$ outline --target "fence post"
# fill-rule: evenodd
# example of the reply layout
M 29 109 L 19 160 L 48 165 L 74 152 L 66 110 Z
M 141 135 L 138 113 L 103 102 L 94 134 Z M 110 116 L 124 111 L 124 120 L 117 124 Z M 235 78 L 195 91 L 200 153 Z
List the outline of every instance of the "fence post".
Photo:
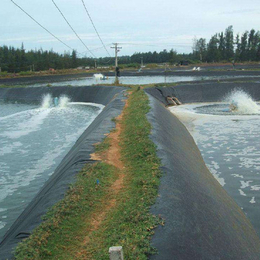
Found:
M 123 251 L 122 246 L 113 246 L 115 247 L 110 247 L 109 250 L 110 260 L 124 260 L 123 253 Z

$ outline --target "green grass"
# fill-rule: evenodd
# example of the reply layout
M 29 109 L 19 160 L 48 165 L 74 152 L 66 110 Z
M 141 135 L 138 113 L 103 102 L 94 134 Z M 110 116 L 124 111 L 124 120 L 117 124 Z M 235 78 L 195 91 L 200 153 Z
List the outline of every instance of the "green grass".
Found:
M 148 100 L 143 91 L 136 91 L 130 96 L 129 105 L 125 112 L 123 119 L 122 148 L 123 158 L 126 168 L 126 176 L 124 192 L 121 196 L 117 208 L 109 214 L 103 226 L 98 230 L 92 234 L 91 242 L 88 246 L 88 250 L 92 251 L 93 259 L 97 260 L 108 259 L 108 247 L 119 245 L 123 246 L 125 257 L 127 259 L 147 259 L 148 255 L 156 251 L 150 246 L 150 238 L 153 233 L 153 229 L 161 220 L 149 213 L 150 207 L 155 201 L 157 195 L 160 175 L 159 167 L 160 163 L 156 155 L 156 148 L 149 138 L 151 127 L 147 120 L 145 115 L 149 110 Z
M 58 203 L 48 212 L 44 218 L 44 222 L 37 228 L 36 228 L 31 236 L 18 245 L 15 255 L 17 259 L 23 260 L 28 259 L 40 260 L 41 259 L 73 259 L 73 256 L 69 254 L 75 251 L 67 251 L 66 248 L 77 247 L 77 239 L 75 239 L 75 234 L 80 237 L 84 236 L 83 230 L 87 229 L 89 224 L 85 221 L 98 206 L 100 202 L 104 197 L 109 186 L 113 183 L 116 178 L 116 173 L 115 168 L 103 163 L 99 163 L 94 165 L 87 165 L 77 177 L 77 181 L 69 190 L 63 200 Z M 97 179 L 99 180 L 99 184 L 97 184 Z M 64 254 L 64 257 L 59 257 Z
M 148 98 L 143 91 L 133 87 L 133 92 L 129 97 L 129 104 L 123 114 L 121 139 L 122 159 L 126 168 L 121 171 L 104 163 L 98 163 L 87 167 L 78 175 L 76 183 L 72 186 L 63 200 L 53 207 L 45 217 L 45 221 L 36 229 L 30 237 L 22 242 L 16 249 L 16 259 L 37 259 L 86 259 L 80 252 L 87 252 L 89 259 L 107 260 L 109 246 L 123 245 L 125 259 L 146 259 L 149 254 L 155 253 L 155 249 L 151 248 L 150 241 L 154 227 L 159 224 L 162 220 L 150 214 L 150 208 L 154 203 L 157 196 L 159 181 L 161 174 L 159 168 L 160 162 L 156 155 L 156 147 L 149 138 L 151 127 L 146 118 L 146 114 L 149 110 Z M 113 208 L 107 212 L 106 217 L 98 228 L 88 233 L 93 213 L 97 214 L 112 196 L 116 201 Z M 124 184 L 118 194 L 112 195 L 108 192 L 113 182 L 118 178 L 119 174 L 124 174 Z M 95 147 L 98 151 L 104 151 L 109 147 L 110 142 L 108 138 L 101 144 Z M 86 236 L 90 237 L 87 244 L 82 243 Z M 101 182 L 98 186 L 97 179 Z
M 106 151 L 110 146 L 110 140 L 109 138 L 105 138 L 103 142 L 99 143 L 98 142 L 95 146 L 95 152 L 100 153 Z
M 0 88 L 16 88 L 27 87 L 25 85 L 0 85 Z

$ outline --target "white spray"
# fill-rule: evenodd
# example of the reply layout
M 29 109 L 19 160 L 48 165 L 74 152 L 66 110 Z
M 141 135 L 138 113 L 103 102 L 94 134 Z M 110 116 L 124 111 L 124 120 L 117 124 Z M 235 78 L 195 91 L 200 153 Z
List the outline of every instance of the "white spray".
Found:
M 52 104 L 52 97 L 49 93 L 45 95 L 44 94 L 42 101 L 41 108 L 50 108 Z
M 242 90 L 234 90 L 230 95 L 225 98 L 225 101 L 236 107 L 236 112 L 240 114 L 259 114 L 260 112 L 260 108 L 255 101 L 253 101 L 252 97 L 248 94 L 246 93 Z
M 59 99 L 59 108 L 63 108 L 67 107 L 68 103 L 70 102 L 70 98 L 66 96 L 61 96 Z

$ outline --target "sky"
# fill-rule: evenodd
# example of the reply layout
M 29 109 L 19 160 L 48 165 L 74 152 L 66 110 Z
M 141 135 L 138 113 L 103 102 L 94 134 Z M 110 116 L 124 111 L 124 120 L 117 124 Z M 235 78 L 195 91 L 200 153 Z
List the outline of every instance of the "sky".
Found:
M 191 53 L 194 38 L 204 38 L 208 40 L 216 33 L 224 31 L 228 26 L 233 25 L 234 33 L 242 33 L 250 29 L 260 30 L 260 0 L 214 0 L 183 0 L 179 1 L 171 0 L 64 0 L 54 0 L 83 43 L 79 40 L 63 18 L 51 0 L 12 0 L 28 13 L 39 23 L 62 41 L 70 47 L 64 45 L 44 30 L 9 0 L 1 0 L 0 15 L 0 45 L 19 47 L 23 44 L 26 51 L 34 49 L 52 50 L 61 53 L 75 49 L 81 55 L 89 57 L 104 57 L 109 55 L 114 56 L 114 51 L 111 47 L 113 43 L 118 43 L 121 48 L 119 55 L 131 55 L 137 52 L 160 51 L 173 49 L 180 53 Z M 95 31 L 83 5 L 82 1 L 84 2 L 95 26 L 106 48 L 104 48 Z

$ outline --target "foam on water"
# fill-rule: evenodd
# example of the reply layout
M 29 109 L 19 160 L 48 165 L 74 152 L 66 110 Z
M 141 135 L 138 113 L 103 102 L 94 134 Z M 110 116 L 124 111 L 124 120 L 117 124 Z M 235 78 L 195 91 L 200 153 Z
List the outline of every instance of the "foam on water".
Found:
M 236 90 L 222 100 L 226 103 L 207 103 L 187 104 L 170 108 L 170 109 L 184 124 L 192 135 L 199 148 L 207 167 L 218 181 L 234 199 L 247 215 L 260 236 L 260 225 L 259 221 L 260 217 L 260 148 L 259 138 L 260 120 L 259 106 L 248 94 L 240 90 Z M 230 102 L 236 102 L 238 107 L 238 111 L 220 114 L 216 113 L 216 107 L 220 106 L 220 109 L 227 108 Z M 211 114 L 210 109 L 215 109 Z M 198 114 L 201 110 L 203 114 Z M 205 106 L 205 110 L 201 109 Z
M 96 104 L 94 105 L 83 103 L 70 103 L 69 97 L 63 96 L 59 97 L 59 106 L 53 107 L 53 97 L 49 95 L 44 96 L 40 107 L 35 107 L 35 105 L 25 105 L 24 109 L 21 104 L 3 104 L 3 109 L 9 110 L 13 106 L 20 106 L 20 111 L 17 109 L 13 109 L 13 115 L 7 112 L 2 114 L 0 126 L 0 238 L 10 225 L 22 211 L 29 202 L 32 197 L 38 192 L 40 188 L 53 172 L 59 163 L 87 127 L 102 110 L 104 106 Z
M 11 121 L 9 117 L 9 123 L 6 124 L 6 131 L 2 132 L 0 136 L 5 137 L 7 137 L 11 139 L 17 139 L 23 136 L 30 134 L 31 132 L 35 132 L 39 130 L 44 121 L 48 116 L 51 111 L 50 107 L 47 109 L 35 109 L 24 112 L 18 113 L 15 118 L 10 118 L 12 119 Z M 13 124 L 13 122 L 18 122 L 20 123 Z
M 79 105 L 90 106 L 95 107 L 101 109 L 105 108 L 103 107 L 105 106 L 100 104 L 88 102 L 69 102 L 68 106 L 69 105 Z

